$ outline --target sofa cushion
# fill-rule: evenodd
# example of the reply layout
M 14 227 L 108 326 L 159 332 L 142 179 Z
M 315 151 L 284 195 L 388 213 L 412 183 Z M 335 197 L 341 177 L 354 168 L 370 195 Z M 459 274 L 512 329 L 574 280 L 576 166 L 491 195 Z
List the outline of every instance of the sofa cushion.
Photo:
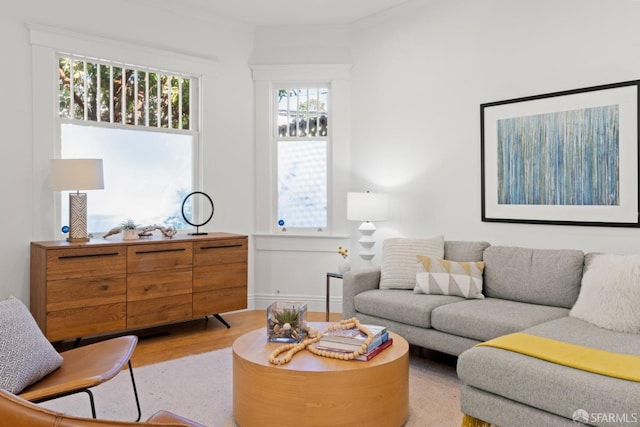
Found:
M 585 270 L 583 275 L 581 289 L 577 301 L 571 310 L 570 315 L 606 329 L 619 332 L 640 333 L 640 255 L 622 255 L 589 253 L 585 257 Z
M 443 258 L 444 254 L 444 240 L 443 236 L 435 236 L 428 238 L 387 238 L 383 242 L 381 270 L 380 289 L 414 289 L 416 282 L 416 257 L 418 254 L 430 256 L 437 258 Z
M 640 405 L 640 383 L 612 378 L 567 367 L 506 350 L 487 347 L 475 347 L 466 351 L 458 358 L 457 373 L 462 382 L 473 387 L 570 419 L 576 410 L 583 409 L 589 413 L 614 414 L 630 417 L 638 412 Z M 640 355 L 640 334 L 626 334 L 609 331 L 572 317 L 567 316 L 523 330 L 528 333 L 580 345 L 618 353 Z M 611 425 L 637 425 L 624 423 Z
M 485 269 L 484 274 L 484 296 L 528 303 L 571 308 L 576 301 L 579 293 L 584 261 L 584 252 L 577 250 L 552 250 L 497 246 L 490 246 L 484 252 Z
M 60 366 L 63 360 L 60 355 L 43 335 L 28 309 L 21 301 L 14 297 L 10 297 L 0 302 L 0 387 L 16 395 L 29 385 L 33 384 Z
M 416 279 L 417 283 L 413 293 L 418 293 L 444 295 L 452 295 L 469 298 L 483 299 L 482 288 L 484 263 L 482 261 L 470 262 L 459 262 L 434 258 L 418 255 Z
M 483 241 L 450 241 L 448 240 L 444 242 L 444 259 L 462 262 L 479 261 L 483 261 L 483 254 L 485 249 L 491 245 L 487 242 Z
M 564 308 L 546 306 L 524 303 L 493 298 L 486 298 L 482 300 L 467 300 L 444 306 L 434 308 L 431 317 L 431 326 L 440 331 L 481 341 L 485 341 L 502 335 L 521 331 L 529 327 L 551 320 L 567 316 L 569 310 Z
M 410 290 L 387 289 L 385 290 L 373 290 L 362 292 L 355 296 L 354 301 L 356 312 L 368 315 L 382 318 L 418 327 L 427 328 L 431 328 L 431 312 L 437 307 L 459 301 L 464 301 L 462 297 L 439 295 L 416 295 Z

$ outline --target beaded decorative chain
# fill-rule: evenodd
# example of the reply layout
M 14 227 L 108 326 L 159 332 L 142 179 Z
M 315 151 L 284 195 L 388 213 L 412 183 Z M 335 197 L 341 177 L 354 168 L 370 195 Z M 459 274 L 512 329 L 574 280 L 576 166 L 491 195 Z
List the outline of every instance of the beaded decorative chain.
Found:
M 354 317 L 349 319 L 343 319 L 338 323 L 328 326 L 322 334 L 318 334 L 318 329 L 311 327 L 307 329 L 307 338 L 296 344 L 286 344 L 276 348 L 270 355 L 269 360 L 270 364 L 279 365 L 289 363 L 295 354 L 305 349 L 314 354 L 324 357 L 345 360 L 351 360 L 366 352 L 368 346 L 373 339 L 373 333 L 367 328 L 361 324 L 357 318 Z M 367 337 L 360 348 L 356 351 L 349 353 L 335 352 L 317 349 L 311 345 L 319 341 L 324 334 L 331 331 L 338 330 L 354 329 L 354 327 L 366 334 Z M 283 357 L 279 357 L 283 353 L 285 353 Z

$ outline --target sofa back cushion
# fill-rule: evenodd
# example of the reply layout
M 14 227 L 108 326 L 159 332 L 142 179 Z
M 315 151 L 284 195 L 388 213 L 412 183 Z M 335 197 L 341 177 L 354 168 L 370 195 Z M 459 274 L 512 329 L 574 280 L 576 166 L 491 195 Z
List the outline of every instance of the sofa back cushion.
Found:
M 483 251 L 491 245 L 487 242 L 483 241 L 452 241 L 446 240 L 444 243 L 444 259 L 452 261 L 463 262 L 468 262 L 483 261 Z
M 521 247 L 491 246 L 484 251 L 484 292 L 485 296 L 529 303 L 568 308 L 573 306 L 579 294 L 584 262 L 584 252 L 577 250 L 560 249 L 555 250 L 520 248 Z

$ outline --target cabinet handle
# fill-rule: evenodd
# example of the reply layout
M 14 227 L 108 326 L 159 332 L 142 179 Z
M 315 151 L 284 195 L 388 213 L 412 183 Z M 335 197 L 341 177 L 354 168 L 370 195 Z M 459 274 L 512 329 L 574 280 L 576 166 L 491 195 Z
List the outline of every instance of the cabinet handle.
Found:
M 241 244 L 230 244 L 232 245 L 213 246 L 205 246 L 201 247 L 201 250 L 214 249 L 221 249 L 232 248 L 243 247 L 243 245 Z
M 116 252 L 116 253 L 93 254 L 72 255 L 59 256 L 58 258 L 59 260 L 72 259 L 83 258 L 102 257 L 113 256 L 117 256 L 120 254 Z
M 136 254 L 149 254 L 167 252 L 177 252 L 184 251 L 187 249 L 183 248 L 177 248 L 173 249 L 168 249 L 148 250 L 144 250 L 136 251 Z

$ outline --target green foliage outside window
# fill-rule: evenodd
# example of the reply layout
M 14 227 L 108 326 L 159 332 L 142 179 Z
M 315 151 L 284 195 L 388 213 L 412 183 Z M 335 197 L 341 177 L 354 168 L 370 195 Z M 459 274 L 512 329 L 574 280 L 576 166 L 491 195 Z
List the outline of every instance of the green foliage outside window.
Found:
M 190 129 L 190 79 L 177 76 L 101 63 L 61 57 L 59 61 L 59 113 L 61 118 L 176 129 Z

